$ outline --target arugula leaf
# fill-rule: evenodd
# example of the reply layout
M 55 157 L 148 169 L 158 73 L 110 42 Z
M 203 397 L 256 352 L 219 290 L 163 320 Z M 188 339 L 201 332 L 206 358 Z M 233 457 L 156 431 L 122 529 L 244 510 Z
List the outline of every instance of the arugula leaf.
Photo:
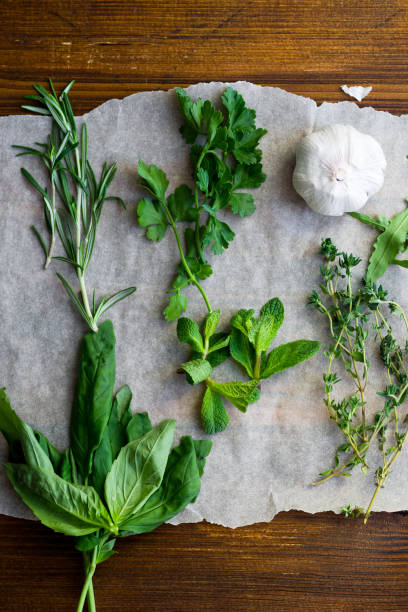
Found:
M 379 218 L 378 220 L 362 213 L 354 212 L 349 212 L 348 215 L 358 220 L 367 225 L 371 226 L 371 227 L 380 231 L 384 231 L 390 222 L 388 219 Z
M 261 366 L 260 378 L 263 379 L 268 378 L 274 374 L 294 366 L 303 361 L 307 360 L 320 350 L 321 346 L 321 342 L 306 340 L 298 340 L 278 346 L 270 352 Z
M 115 338 L 111 321 L 108 320 L 101 324 L 97 333 L 87 333 L 82 342 L 78 378 L 71 417 L 71 447 L 81 479 L 85 482 L 92 469 L 93 456 L 95 451 L 100 444 L 111 413 L 113 389 L 115 377 Z
M 204 430 L 207 434 L 214 434 L 225 430 L 229 422 L 229 417 L 226 411 L 220 394 L 208 387 L 207 387 L 202 401 L 201 414 L 202 425 Z
M 102 502 L 93 487 L 74 485 L 69 483 L 50 471 L 46 471 L 38 467 L 32 467 L 25 465 L 9 463 L 5 463 L 4 468 L 14 488 L 26 504 L 43 524 L 58 532 L 73 536 L 78 536 L 91 533 L 101 528 L 112 530 L 114 526 Z
M 202 382 L 210 376 L 212 372 L 212 368 L 208 360 L 204 359 L 195 359 L 188 362 L 182 364 L 181 367 L 187 374 L 187 379 L 190 384 L 194 385 Z
M 141 437 L 129 443 L 121 449 L 108 474 L 105 483 L 105 498 L 114 522 L 120 525 L 136 512 L 159 487 L 162 480 L 174 434 L 175 420 L 165 420 L 159 425 Z
M 387 227 L 379 236 L 374 244 L 373 251 L 370 258 L 366 276 L 368 281 L 375 282 L 384 274 L 389 264 L 391 264 L 405 243 L 408 230 L 408 207 L 404 211 L 394 216 Z

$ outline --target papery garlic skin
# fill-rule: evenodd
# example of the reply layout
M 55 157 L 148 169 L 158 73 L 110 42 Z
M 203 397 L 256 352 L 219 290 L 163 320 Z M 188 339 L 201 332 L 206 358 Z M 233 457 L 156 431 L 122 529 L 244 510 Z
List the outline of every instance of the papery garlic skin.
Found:
M 386 161 L 381 145 L 371 136 L 360 132 L 351 125 L 332 124 L 308 135 L 299 143 L 296 152 L 296 164 L 293 176 L 293 187 L 314 211 L 325 215 L 338 216 L 361 209 L 370 197 L 380 190 L 383 184 Z

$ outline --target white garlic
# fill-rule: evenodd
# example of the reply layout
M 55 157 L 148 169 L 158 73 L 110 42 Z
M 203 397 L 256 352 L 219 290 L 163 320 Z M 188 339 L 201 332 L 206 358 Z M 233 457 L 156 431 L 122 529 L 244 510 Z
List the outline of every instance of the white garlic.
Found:
M 371 136 L 360 132 L 350 125 L 333 124 L 308 135 L 299 143 L 296 152 L 296 165 L 293 175 L 293 186 L 315 212 L 326 215 L 338 216 L 348 212 L 357 211 L 365 205 L 368 199 L 383 186 L 386 161 L 381 145 Z

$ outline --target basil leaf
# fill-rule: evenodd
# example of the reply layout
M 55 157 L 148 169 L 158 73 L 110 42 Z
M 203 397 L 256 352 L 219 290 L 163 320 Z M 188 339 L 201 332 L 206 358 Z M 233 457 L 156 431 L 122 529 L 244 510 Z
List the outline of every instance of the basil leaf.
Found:
M 120 452 L 107 476 L 105 483 L 105 498 L 114 521 L 118 524 L 124 521 L 137 511 L 160 485 L 162 480 L 174 434 L 175 420 L 166 420 L 165 421 L 140 438 L 127 444 Z
M 31 427 L 22 421 L 11 407 L 10 401 L 6 393 L 4 387 L 0 391 L 0 430 L 6 439 L 11 451 L 11 458 L 14 460 L 22 460 L 21 451 L 27 464 L 33 467 L 40 467 L 46 470 L 53 472 L 54 468 L 48 455 L 43 449 L 36 437 Z
M 182 437 L 180 444 L 171 451 L 161 485 L 157 491 L 151 495 L 145 504 L 139 509 L 137 513 L 121 525 L 120 535 L 138 534 L 151 531 L 183 510 L 187 504 L 195 500 L 200 490 L 201 482 L 200 478 L 203 473 L 205 461 L 202 457 L 207 455 L 211 448 L 211 441 L 197 441 L 197 446 L 190 436 Z M 200 451 L 204 452 L 203 456 L 200 456 Z M 206 443 L 201 446 L 201 442 Z
M 138 413 L 134 414 L 131 420 L 128 424 L 126 430 L 127 437 L 127 441 L 130 442 L 135 440 L 141 437 L 147 433 L 152 430 L 152 425 L 147 413 L 145 412 L 143 413 Z
M 276 373 L 296 365 L 301 362 L 307 360 L 320 350 L 321 346 L 321 342 L 306 340 L 298 340 L 281 345 L 270 352 L 261 368 L 260 378 L 264 379 L 269 377 Z
M 97 546 L 101 541 L 100 537 L 94 534 L 91 534 L 78 537 L 76 541 L 75 547 L 78 551 L 85 552 L 91 550 Z
M 247 336 L 243 334 L 239 329 L 233 327 L 230 342 L 230 353 L 233 359 L 243 366 L 250 378 L 253 378 L 253 369 L 256 357 L 254 349 L 250 343 Z
M 49 458 L 56 473 L 58 472 L 63 456 L 61 452 L 53 446 L 45 436 L 40 432 L 34 429 L 34 434 L 42 449 L 46 454 Z
M 204 381 L 212 373 L 212 368 L 209 361 L 202 359 L 197 359 L 181 364 L 181 368 L 187 373 L 187 380 L 190 384 L 194 385 Z
M 112 556 L 116 554 L 116 551 L 113 550 L 116 540 L 114 538 L 113 540 L 109 540 L 104 543 L 98 553 L 97 559 L 96 560 L 96 564 L 100 564 L 108 559 Z
M 225 430 L 229 422 L 229 417 L 226 411 L 220 394 L 207 387 L 203 398 L 201 410 L 201 419 L 204 430 L 207 434 L 214 434 Z
M 132 413 L 130 407 L 132 397 L 132 393 L 128 385 L 124 385 L 117 393 L 114 400 L 113 409 L 116 409 L 117 417 L 122 424 L 125 428 L 132 417 Z M 119 447 L 118 451 L 121 449 Z
M 101 324 L 97 333 L 91 332 L 85 335 L 82 343 L 78 379 L 71 418 L 71 447 L 81 478 L 85 481 L 91 471 L 94 452 L 101 442 L 111 412 L 113 389 L 115 378 L 115 337 L 111 321 L 107 320 Z
M 78 536 L 91 533 L 101 528 L 105 528 L 110 531 L 114 526 L 99 496 L 92 487 L 70 484 L 55 474 L 41 469 L 19 464 L 4 464 L 7 475 L 15 490 L 43 524 L 58 532 L 73 536 Z

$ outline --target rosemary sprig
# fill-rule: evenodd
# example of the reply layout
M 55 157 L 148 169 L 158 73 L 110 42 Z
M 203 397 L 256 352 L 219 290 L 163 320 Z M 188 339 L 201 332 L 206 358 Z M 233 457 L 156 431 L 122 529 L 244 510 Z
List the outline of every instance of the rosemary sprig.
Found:
M 319 287 L 326 300 L 315 290 L 308 301 L 328 319 L 332 344 L 325 352 L 329 366 L 323 377 L 325 389 L 325 401 L 330 417 L 341 431 L 345 440 L 336 450 L 333 467 L 320 474 L 320 479 L 312 484 L 320 484 L 334 477 L 352 475 L 352 470 L 359 464 L 364 474 L 368 470 L 367 453 L 376 439 L 381 452 L 382 462 L 375 470 L 375 490 L 364 514 L 364 523 L 368 519 L 378 492 L 384 486 L 393 465 L 402 450 L 408 434 L 407 416 L 401 415 L 401 407 L 408 393 L 408 382 L 407 367 L 404 359 L 408 353 L 408 343 L 404 351 L 399 346 L 387 317 L 388 313 L 398 313 L 404 322 L 408 338 L 408 321 L 403 309 L 394 301 L 387 299 L 387 293 L 382 286 L 378 286 L 364 278 L 358 291 L 352 291 L 352 269 L 360 263 L 361 259 L 339 251 L 329 238 L 322 241 L 322 253 L 325 259 L 325 265 L 321 267 L 322 282 Z M 370 366 L 368 358 L 369 348 L 367 344 L 370 330 L 374 330 L 374 339 L 384 365 L 387 384 L 383 390 L 376 394 L 384 399 L 383 408 L 375 412 L 367 410 L 366 391 Z M 335 360 L 341 361 L 344 371 L 351 380 L 355 390 L 337 402 L 333 396 L 334 386 L 341 380 L 332 367 Z
M 62 261 L 74 267 L 79 285 L 78 294 L 63 275 L 56 273 L 70 298 L 91 329 L 97 331 L 97 322 L 104 313 L 115 304 L 130 295 L 137 289 L 133 286 L 121 290 L 109 297 L 104 295 L 96 306 L 94 290 L 91 304 L 88 295 L 85 280 L 86 271 L 90 263 L 94 248 L 97 228 L 105 200 L 117 200 L 126 208 L 122 199 L 116 196 L 107 196 L 107 191 L 116 173 L 116 163 L 109 165 L 105 161 L 98 181 L 87 156 L 88 142 L 86 123 L 83 123 L 79 133 L 68 95 L 74 81 L 69 82 L 58 97 L 50 79 L 50 92 L 38 84 L 33 85 L 36 94 L 25 97 L 36 102 L 39 106 L 23 105 L 24 109 L 38 114 L 50 116 L 52 120 L 51 133 L 45 143 L 35 142 L 36 147 L 15 146 L 22 151 L 17 156 L 34 155 L 40 158 L 48 173 L 49 185 L 43 188 L 26 169 L 22 168 L 23 175 L 40 194 L 44 203 L 44 213 L 46 228 L 49 234 L 48 244 L 37 228 L 32 226 L 45 253 L 45 269 L 53 259 Z M 66 256 L 54 256 L 54 250 L 58 235 Z

